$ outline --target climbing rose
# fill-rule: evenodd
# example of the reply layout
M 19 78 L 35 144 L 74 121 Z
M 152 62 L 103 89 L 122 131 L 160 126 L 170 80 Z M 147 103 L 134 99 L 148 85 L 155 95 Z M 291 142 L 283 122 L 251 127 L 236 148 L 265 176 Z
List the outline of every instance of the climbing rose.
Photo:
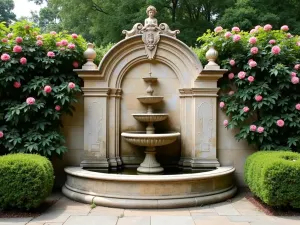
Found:
M 71 89 L 75 88 L 75 84 L 73 82 L 69 82 L 68 87 Z
M 234 94 L 234 91 L 231 91 L 227 94 L 232 95 Z
M 233 66 L 235 65 L 235 59 L 234 61 L 233 59 L 229 61 L 230 65 Z
M 51 31 L 50 34 L 54 36 L 57 34 L 55 31 Z
M 253 37 L 252 36 L 249 40 L 249 43 L 252 44 L 256 44 L 257 42 L 257 38 Z
M 18 44 L 23 42 L 23 38 L 22 37 L 17 37 L 15 40 L 17 44 L 18 42 Z
M 248 81 L 251 83 L 255 81 L 253 80 L 255 80 L 253 76 L 249 76 L 248 79 Z
M 263 97 L 260 95 L 256 95 L 255 98 L 256 101 L 258 102 L 262 101 Z
M 245 106 L 244 108 L 243 106 L 243 111 L 246 112 L 248 112 L 250 110 L 249 107 Z
M 79 38 L 78 37 L 78 35 L 74 33 L 71 35 L 73 39 Z
M 36 38 L 38 40 L 42 40 L 43 38 L 43 36 L 41 35 L 37 35 Z
M 217 33 L 222 32 L 223 28 L 220 26 L 219 26 L 215 28 L 214 31 L 215 32 Z
M 257 30 L 263 27 L 259 26 L 261 25 L 256 25 L 258 26 L 255 26 L 256 31 Z
M 26 99 L 26 103 L 29 105 L 31 105 L 35 103 L 35 99 L 33 97 L 29 97 Z
M 68 45 L 68 41 L 66 40 L 61 40 L 62 47 L 63 46 L 67 46 Z
M 296 64 L 294 67 L 295 70 L 299 70 L 300 68 L 300 64 Z
M 256 131 L 256 127 L 257 129 L 256 125 L 251 125 L 250 127 L 250 131 Z
M 230 32 L 226 32 L 224 36 L 225 36 L 226 39 L 230 38 L 232 35 L 232 33 Z
M 23 56 L 20 60 L 20 63 L 23 65 L 27 63 L 27 59 L 24 57 Z
M 297 74 L 295 72 L 291 72 L 290 76 L 292 77 L 296 77 Z
M 266 31 L 270 31 L 272 28 L 273 27 L 269 24 L 268 24 L 264 26 L 264 30 Z
M 296 104 L 295 108 L 300 111 L 300 104 L 298 104 L 300 103 Z
M 233 27 L 232 30 L 232 32 L 240 32 L 240 28 L 238 27 Z
M 52 89 L 51 86 L 48 85 L 44 87 L 44 92 L 49 93 L 53 90 Z
M 252 68 L 256 67 L 257 65 L 256 61 L 253 60 L 249 62 L 249 66 Z
M 7 54 L 5 53 L 1 55 L 1 60 L 4 61 L 9 61 L 10 60 L 10 56 Z
M 72 65 L 73 65 L 74 68 L 78 68 L 79 67 L 79 63 L 76 61 L 74 61 Z
M 62 51 L 64 51 L 66 49 L 63 47 L 59 49 Z
M 21 83 L 16 81 L 17 82 L 14 82 L 13 86 L 16 88 L 20 88 L 21 87 Z
M 269 44 L 273 44 L 271 45 L 276 44 L 276 42 L 273 38 L 272 40 L 269 41 Z
M 56 46 L 58 47 L 62 45 L 61 42 L 56 42 Z
M 243 71 L 242 71 L 238 73 L 238 78 L 240 79 L 244 79 L 246 75 L 247 74 Z
M 69 44 L 68 44 L 67 48 L 71 49 L 75 49 L 75 44 L 71 43 Z
M 257 47 L 252 47 L 250 51 L 252 54 L 257 54 L 259 50 L 258 49 Z
M 4 134 L 1 130 L 0 133 L 0 138 L 3 138 Z
M 52 58 L 55 57 L 55 53 L 51 51 L 50 50 L 47 54 L 47 56 Z
M 6 36 L 10 39 L 14 36 L 12 35 L 14 34 L 10 33 Z
M 288 38 L 292 38 L 293 37 L 292 34 L 289 33 L 285 36 Z
M 224 126 L 227 126 L 228 124 L 228 120 L 224 120 L 223 123 Z
M 234 42 L 238 42 L 241 38 L 241 36 L 239 35 L 235 35 L 234 34 L 233 39 Z
M 38 40 L 36 43 L 37 46 L 42 46 L 43 45 L 43 41 L 42 40 Z
M 219 106 L 221 107 L 219 108 L 224 108 L 225 107 L 225 103 L 224 102 L 220 102 Z
M 257 130 L 258 133 L 263 133 L 264 132 L 264 128 L 262 127 L 258 127 Z
M 22 47 L 18 45 L 17 45 L 13 47 L 13 52 L 18 53 L 22 52 Z
M 56 111 L 60 111 L 61 109 L 62 108 L 58 105 L 56 105 L 55 108 Z
M 8 41 L 8 39 L 4 38 L 1 40 L 3 43 L 7 43 Z
M 231 73 L 228 75 L 229 79 L 233 79 L 234 78 L 234 74 L 232 73 Z
M 279 46 L 273 46 L 271 52 L 272 50 L 272 53 L 276 55 L 280 53 L 281 50 Z
M 286 25 L 283 25 L 281 28 L 282 31 L 288 31 L 289 29 L 290 28 Z
M 277 122 L 277 126 L 282 127 L 284 126 L 284 121 L 280 119 L 281 120 L 277 120 L 276 124 Z
M 253 34 L 257 32 L 257 30 L 255 29 L 251 29 L 250 34 Z
M 293 77 L 292 76 L 291 81 L 293 84 L 298 84 L 299 82 L 299 78 L 297 77 Z

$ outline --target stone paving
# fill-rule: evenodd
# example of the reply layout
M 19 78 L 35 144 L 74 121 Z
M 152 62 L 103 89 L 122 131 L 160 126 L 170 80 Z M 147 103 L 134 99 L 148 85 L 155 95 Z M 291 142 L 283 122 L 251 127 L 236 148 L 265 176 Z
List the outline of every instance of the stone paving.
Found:
M 169 225 L 256 225 L 300 225 L 300 217 L 283 217 L 267 216 L 246 199 L 244 193 L 240 193 L 232 199 L 226 202 L 199 207 L 175 209 L 145 210 L 139 209 L 122 209 L 110 208 L 98 206 L 92 209 L 90 205 L 78 203 L 68 199 L 60 194 L 53 194 L 50 198 L 59 200 L 39 217 L 33 218 L 0 218 L 0 225 Z

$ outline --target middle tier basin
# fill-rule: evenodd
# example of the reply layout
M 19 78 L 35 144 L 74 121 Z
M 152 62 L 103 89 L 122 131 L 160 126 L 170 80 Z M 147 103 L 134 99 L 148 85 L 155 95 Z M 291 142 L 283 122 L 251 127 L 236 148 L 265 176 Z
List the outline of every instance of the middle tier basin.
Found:
M 163 120 L 167 119 L 168 115 L 167 113 L 153 113 L 149 114 L 145 113 L 144 114 L 140 113 L 141 114 L 132 114 L 133 117 L 137 120 L 141 122 L 146 122 L 150 123 L 163 121 Z
M 160 134 L 147 134 L 144 132 L 124 132 L 120 135 L 123 137 L 130 143 L 135 145 L 147 147 L 153 147 L 167 145 L 175 141 L 180 134 L 179 132 L 170 133 Z

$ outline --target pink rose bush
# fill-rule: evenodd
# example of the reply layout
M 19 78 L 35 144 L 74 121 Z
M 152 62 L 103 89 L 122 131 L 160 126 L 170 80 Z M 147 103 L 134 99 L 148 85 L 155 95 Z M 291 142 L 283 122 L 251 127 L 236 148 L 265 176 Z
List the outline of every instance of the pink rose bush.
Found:
M 229 119 L 224 122 L 224 126 L 228 129 L 233 129 L 238 130 L 236 137 L 237 140 L 245 140 L 250 144 L 261 150 L 272 150 L 285 149 L 295 151 L 299 151 L 300 147 L 300 138 L 298 132 L 300 129 L 300 37 L 295 34 L 290 34 L 288 25 L 284 25 L 278 30 L 274 30 L 271 23 L 266 25 L 254 27 L 250 32 L 245 31 L 241 32 L 240 29 L 227 29 L 223 27 L 222 32 L 209 32 L 198 38 L 201 48 L 196 51 L 203 65 L 207 64 L 205 54 L 209 45 L 213 43 L 219 54 L 217 62 L 221 68 L 228 70 L 218 82 L 220 89 L 219 96 L 220 108 L 226 115 Z
M 49 157 L 53 155 L 62 155 L 67 149 L 64 144 L 64 138 L 60 127 L 62 115 L 67 113 L 71 113 L 74 109 L 72 105 L 77 102 L 78 94 L 81 92 L 80 87 L 81 81 L 73 70 L 86 62 L 83 56 L 83 52 L 87 49 L 86 41 L 79 35 L 71 35 L 67 33 L 58 33 L 54 32 L 41 34 L 36 25 L 25 21 L 16 22 L 7 29 L 4 24 L 0 24 L 0 47 L 0 54 L 1 58 L 0 63 L 0 94 L 1 98 L 0 105 L 0 148 L 2 154 L 22 152 L 29 153 L 35 153 Z M 62 54 L 59 48 L 63 46 L 67 54 Z M 56 42 L 62 43 L 63 41 L 64 45 L 56 46 Z M 4 33 L 9 29 L 12 33 Z M 3 133 L 5 130 L 5 137 Z

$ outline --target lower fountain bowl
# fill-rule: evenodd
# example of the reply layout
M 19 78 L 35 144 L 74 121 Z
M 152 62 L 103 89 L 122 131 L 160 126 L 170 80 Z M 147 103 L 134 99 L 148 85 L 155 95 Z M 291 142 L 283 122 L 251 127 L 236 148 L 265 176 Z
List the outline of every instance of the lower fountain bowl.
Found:
M 140 146 L 149 147 L 161 146 L 170 144 L 176 140 L 180 135 L 180 133 L 176 132 L 172 133 L 160 134 L 147 134 L 144 132 L 124 132 L 120 135 L 125 138 L 126 141 L 132 144 Z
M 67 175 L 67 180 L 62 190 L 64 194 L 69 198 L 80 202 L 108 207 L 149 209 L 150 208 L 175 208 L 199 206 L 224 201 L 234 196 L 237 190 L 234 184 L 234 173 L 235 169 L 232 167 L 220 167 L 214 170 L 208 172 L 172 175 L 134 175 L 112 174 L 93 172 L 77 167 L 66 167 L 65 171 Z

